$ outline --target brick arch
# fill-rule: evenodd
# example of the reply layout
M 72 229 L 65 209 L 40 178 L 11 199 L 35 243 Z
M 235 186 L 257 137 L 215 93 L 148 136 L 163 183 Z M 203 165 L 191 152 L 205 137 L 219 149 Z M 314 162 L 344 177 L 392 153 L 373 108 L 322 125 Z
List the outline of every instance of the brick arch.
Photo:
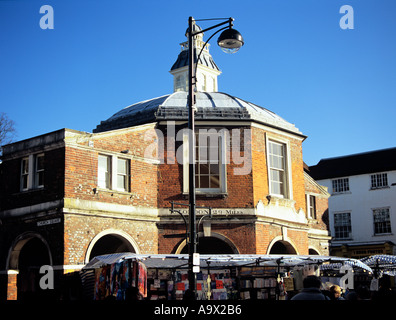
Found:
M 91 253 L 96 243 L 101 239 L 106 236 L 114 236 L 120 239 L 125 241 L 134 249 L 135 253 L 139 254 L 140 252 L 139 248 L 135 240 L 127 233 L 121 230 L 115 229 L 107 229 L 99 233 L 92 239 L 87 248 L 84 261 L 87 263 L 89 262 Z
M 19 299 L 19 293 L 25 294 L 27 290 L 31 290 L 31 283 L 29 287 L 25 286 L 25 290 L 21 292 L 21 283 L 18 277 L 24 277 L 28 276 L 26 268 L 31 263 L 32 256 L 28 256 L 26 261 L 26 254 L 33 254 L 33 258 L 39 259 L 34 262 L 35 267 L 37 262 L 39 263 L 53 265 L 53 261 L 51 251 L 47 241 L 43 236 L 35 232 L 25 232 L 16 237 L 9 249 L 6 261 L 7 279 L 7 300 L 15 300 Z M 34 250 L 30 250 L 33 248 L 27 248 L 24 253 L 25 244 L 26 246 L 33 245 Z M 40 250 L 40 254 L 35 251 Z M 28 260 L 29 264 L 25 264 Z M 24 260 L 24 264 L 21 260 Z
M 279 242 L 281 243 L 291 250 L 294 250 L 296 255 L 300 254 L 299 253 L 297 247 L 294 242 L 290 238 L 281 236 L 277 236 L 271 241 L 267 249 L 267 254 L 270 254 L 270 252 L 275 243 Z
M 53 263 L 52 256 L 48 243 L 43 236 L 38 233 L 34 232 L 25 232 L 16 237 L 11 246 L 9 250 L 6 262 L 6 270 L 18 270 L 19 256 L 22 249 L 26 243 L 35 238 L 40 240 L 47 250 L 50 265 L 54 264 Z
M 223 235 L 219 233 L 212 232 L 210 236 L 218 239 L 226 243 L 234 252 L 232 253 L 237 254 L 239 253 L 239 252 L 236 246 L 230 239 Z M 186 245 L 186 240 L 184 240 L 178 244 L 174 250 L 176 254 L 180 254 Z M 198 235 L 198 237 L 203 237 L 203 232 L 199 232 Z
M 321 251 L 314 246 L 312 246 L 310 245 L 308 249 L 309 250 L 309 254 L 313 254 L 313 253 L 310 252 L 315 252 L 314 254 L 317 255 L 321 255 Z

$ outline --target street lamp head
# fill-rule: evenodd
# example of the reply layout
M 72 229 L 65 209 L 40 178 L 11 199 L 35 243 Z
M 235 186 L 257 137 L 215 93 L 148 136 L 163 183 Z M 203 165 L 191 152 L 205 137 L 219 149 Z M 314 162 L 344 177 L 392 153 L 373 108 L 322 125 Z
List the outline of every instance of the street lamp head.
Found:
M 217 42 L 224 52 L 229 53 L 236 53 L 244 44 L 243 38 L 241 34 L 235 29 L 231 28 L 227 28 L 229 29 L 224 30 L 220 35 Z

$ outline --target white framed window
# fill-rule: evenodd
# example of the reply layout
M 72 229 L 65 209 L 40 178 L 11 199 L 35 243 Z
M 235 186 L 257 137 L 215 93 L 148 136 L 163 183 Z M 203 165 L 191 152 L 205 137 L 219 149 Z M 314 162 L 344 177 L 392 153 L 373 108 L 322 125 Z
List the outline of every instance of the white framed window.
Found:
M 281 141 L 270 138 L 267 138 L 267 163 L 268 169 L 269 191 L 270 194 L 279 197 L 292 199 L 291 172 L 291 167 L 289 154 L 289 145 L 287 141 Z
M 118 158 L 117 161 L 117 190 L 129 192 L 129 160 L 125 159 Z
M 218 130 L 213 128 L 209 129 L 205 128 L 197 128 L 195 138 L 195 148 L 194 152 L 195 158 L 195 185 L 197 194 L 223 193 L 227 193 L 226 182 L 226 134 L 225 130 Z M 189 183 L 189 176 L 188 172 L 189 168 L 189 145 L 188 132 L 183 133 L 183 192 L 187 194 Z
M 101 188 L 107 189 L 111 189 L 111 156 L 105 155 L 99 155 L 98 158 L 98 187 Z
M 344 239 L 350 239 L 351 237 L 352 228 L 351 223 L 351 213 L 349 212 L 342 212 L 338 213 L 334 213 L 334 223 L 335 239 L 339 240 Z
M 21 178 L 20 187 L 21 191 L 23 191 L 28 190 L 29 186 L 29 157 L 28 157 L 21 159 Z
M 198 189 L 220 189 L 220 164 L 221 160 L 220 143 L 221 145 L 220 137 L 217 131 L 208 133 L 208 132 L 201 133 L 199 132 L 196 133 L 196 145 L 195 158 L 196 162 L 195 167 L 195 187 Z
M 341 179 L 336 179 L 332 180 L 332 184 L 333 194 L 346 193 L 350 191 L 349 184 L 349 178 L 339 178 Z
M 44 187 L 44 154 L 39 154 L 34 157 L 35 161 L 35 168 L 34 187 L 36 188 L 40 188 Z
M 392 232 L 391 227 L 390 215 L 390 211 L 389 208 L 375 208 L 377 209 L 373 209 L 374 233 L 375 235 L 382 234 L 388 234 Z
M 388 187 L 388 182 L 387 173 L 378 173 L 380 174 L 375 174 L 371 175 L 371 189 L 375 189 L 386 188 Z
M 306 194 L 306 201 L 307 213 L 307 217 L 310 219 L 317 219 L 316 208 L 316 198 L 314 195 Z
M 44 161 L 44 154 L 36 154 L 34 155 L 30 155 L 27 157 L 22 158 L 21 163 L 20 186 L 20 191 L 25 191 L 34 189 L 43 188 L 44 186 L 44 172 L 45 168 Z
M 120 158 L 116 156 L 99 154 L 98 157 L 98 187 L 104 189 L 114 190 L 128 192 L 130 191 L 130 160 L 128 159 Z

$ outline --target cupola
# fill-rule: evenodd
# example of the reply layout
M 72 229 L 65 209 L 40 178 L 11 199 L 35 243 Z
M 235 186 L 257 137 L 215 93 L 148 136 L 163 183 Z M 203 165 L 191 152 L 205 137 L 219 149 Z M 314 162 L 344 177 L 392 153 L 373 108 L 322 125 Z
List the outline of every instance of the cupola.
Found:
M 202 53 L 198 62 L 196 73 L 197 77 L 197 91 L 204 92 L 218 92 L 218 87 L 217 76 L 221 74 L 221 72 L 209 52 L 209 44 L 205 45 L 205 41 L 203 39 L 203 32 L 194 37 L 195 54 L 194 61 L 197 61 L 197 56 L 203 47 Z M 176 61 L 173 65 L 170 71 L 174 78 L 174 92 L 183 91 L 188 91 L 188 41 L 181 43 L 181 51 Z M 194 24 L 194 32 L 202 30 L 197 24 Z M 186 31 L 186 37 L 188 37 L 188 28 Z

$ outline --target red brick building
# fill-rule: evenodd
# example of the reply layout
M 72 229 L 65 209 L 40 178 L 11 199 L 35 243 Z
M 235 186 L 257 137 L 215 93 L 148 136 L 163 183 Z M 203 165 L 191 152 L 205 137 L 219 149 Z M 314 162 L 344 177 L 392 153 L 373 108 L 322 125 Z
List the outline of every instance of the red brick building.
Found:
M 186 132 L 188 114 L 187 93 L 183 91 L 187 72 L 185 44 L 171 71 L 174 76 L 175 93 L 134 104 L 120 111 L 96 127 L 93 133 L 64 129 L 4 146 L 0 175 L 0 298 L 5 299 L 16 299 L 29 292 L 38 290 L 39 267 L 46 264 L 54 267 L 56 287 L 62 280 L 63 274 L 80 268 L 97 254 L 128 251 L 139 253 L 186 253 L 186 230 L 184 221 L 178 213 L 170 213 L 171 203 L 187 218 L 187 207 L 179 204 L 188 204 L 188 136 Z M 220 72 L 205 47 L 203 60 L 198 63 L 198 85 L 196 120 L 197 143 L 196 150 L 196 174 L 197 206 L 212 208 L 212 218 L 204 217 L 208 210 L 197 208 L 198 220 L 204 216 L 199 226 L 199 251 L 203 253 L 248 253 L 328 254 L 327 191 L 316 183 L 303 169 L 302 143 L 306 137 L 296 127 L 269 110 L 225 93 L 217 92 L 217 77 Z M 202 38 L 197 38 L 197 46 L 202 45 Z

